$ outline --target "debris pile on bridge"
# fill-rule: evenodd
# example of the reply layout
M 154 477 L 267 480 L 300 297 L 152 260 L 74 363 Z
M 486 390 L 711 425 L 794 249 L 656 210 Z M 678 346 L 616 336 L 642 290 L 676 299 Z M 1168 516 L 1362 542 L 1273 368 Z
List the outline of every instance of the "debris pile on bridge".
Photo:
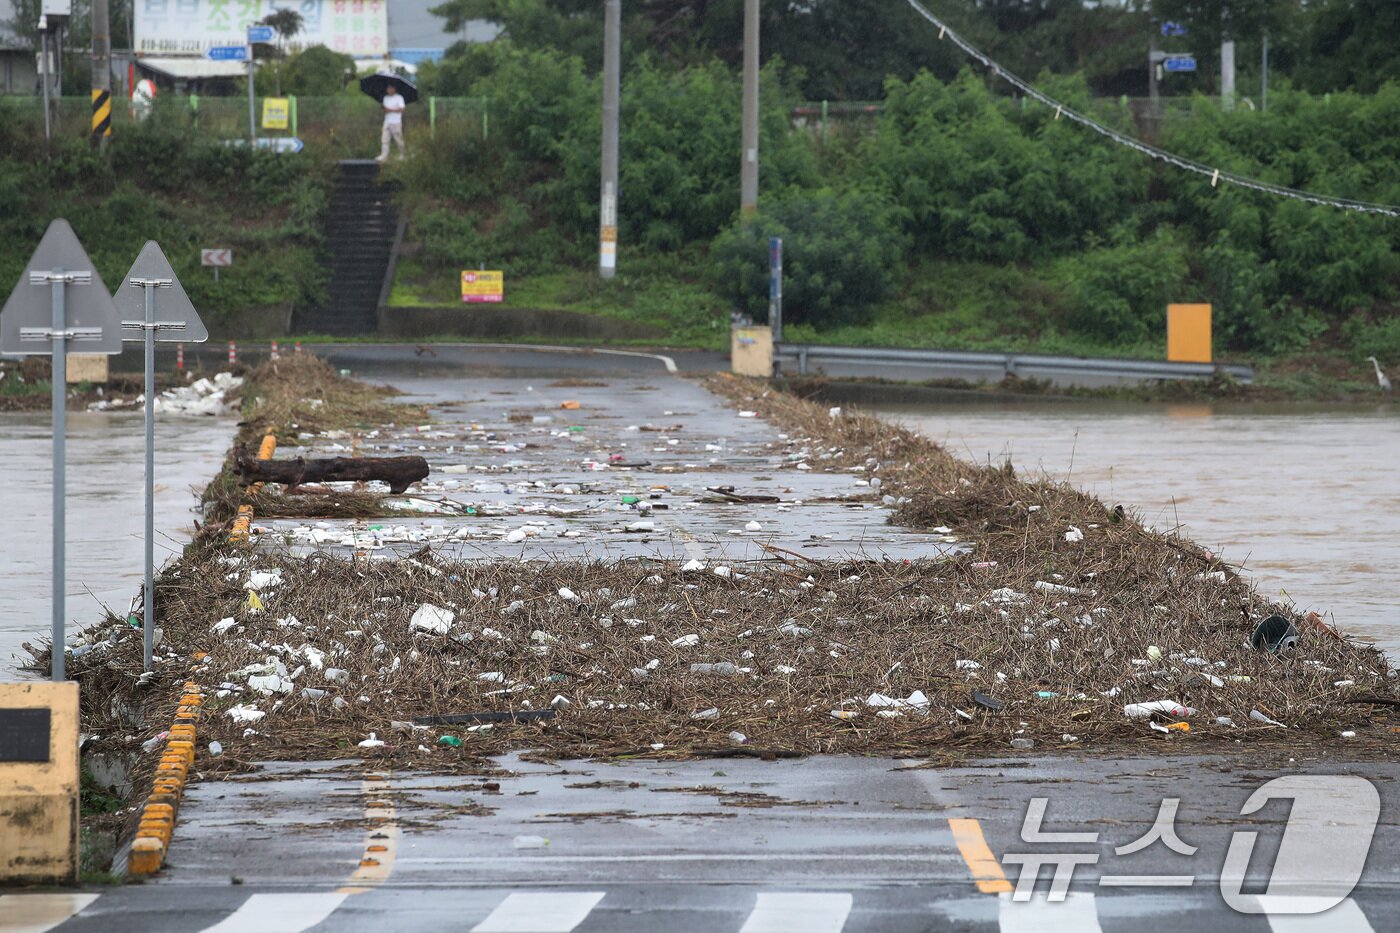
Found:
M 1124 575 L 1096 560 L 1097 549 L 1055 546 L 1057 573 L 967 556 L 940 563 L 822 565 L 794 559 L 763 567 L 666 563 L 439 563 L 427 554 L 395 562 L 210 553 L 185 559 L 163 576 L 157 593 L 163 634 L 155 677 L 142 679 L 139 632 L 116 620 L 91 631 L 70 662 L 94 717 L 105 717 L 113 694 L 146 694 L 192 677 L 205 687 L 211 718 L 200 734 L 222 742 L 226 766 L 250 760 L 392 755 L 425 767 L 466 767 L 483 755 L 515 747 L 553 756 L 785 755 L 830 752 L 924 756 L 1025 747 L 1105 748 L 1118 745 L 1201 750 L 1238 740 L 1310 745 L 1355 730 L 1351 746 L 1394 738 L 1366 699 L 1396 699 L 1385 660 L 1377 651 L 1311 631 L 1291 656 L 1257 651 L 1249 646 L 1248 595 L 1238 581 L 1200 572 L 1189 555 L 1173 551 Z M 1157 733 L 1148 720 L 1125 717 L 1124 706 L 1165 700 L 1195 709 L 1188 732 Z M 1137 528 L 1090 529 L 1110 548 L 1131 549 Z M 116 726 L 89 721 L 87 728 L 110 734 Z M 359 747 L 372 731 L 383 746 Z M 1255 711 L 1287 728 L 1260 723 Z
M 162 634 L 154 672 L 142 671 L 140 632 L 116 617 L 92 629 L 73 647 L 69 668 L 84 685 L 85 730 L 133 748 L 153 737 L 114 717 L 144 701 L 147 722 L 166 722 L 187 677 L 203 685 L 209 719 L 200 732 L 224 746 L 217 761 L 201 751 L 198 769 L 228 769 L 256 760 L 370 756 L 426 768 L 475 769 L 483 756 L 514 748 L 548 756 L 781 756 L 831 752 L 937 757 L 1027 748 L 1180 752 L 1258 746 L 1314 751 L 1341 745 L 1350 756 L 1391 750 L 1400 690 L 1384 655 L 1260 596 L 1231 567 L 1187 540 L 1145 527 L 1134 514 L 1057 483 L 1023 480 L 1009 467 L 979 467 L 959 461 L 923 437 L 873 418 L 813 405 L 753 383 L 723 379 L 718 390 L 787 430 L 785 468 L 858 470 L 898 522 L 957 539 L 967 550 L 939 560 L 820 562 L 771 546 L 764 562 L 629 560 L 595 564 L 555 560 L 446 561 L 426 547 L 409 558 L 292 557 L 204 538 L 159 578 L 157 606 Z M 254 380 L 247 405 L 255 425 L 320 430 L 394 409 L 381 393 L 355 395 L 332 379 L 318 390 L 274 371 Z M 1272 614 L 1285 617 L 1302 633 L 1296 650 L 1277 654 L 1250 646 L 1254 626 Z M 351 405 L 354 416 L 312 402 L 334 396 Z

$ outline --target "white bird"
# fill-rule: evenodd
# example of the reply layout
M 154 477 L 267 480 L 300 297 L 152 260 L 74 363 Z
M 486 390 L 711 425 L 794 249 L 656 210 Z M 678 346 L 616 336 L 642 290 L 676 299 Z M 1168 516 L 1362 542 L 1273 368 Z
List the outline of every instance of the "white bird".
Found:
M 1371 356 L 1366 359 L 1373 363 L 1379 386 L 1382 391 L 1387 393 L 1393 390 L 1392 383 L 1379 366 L 1376 357 Z

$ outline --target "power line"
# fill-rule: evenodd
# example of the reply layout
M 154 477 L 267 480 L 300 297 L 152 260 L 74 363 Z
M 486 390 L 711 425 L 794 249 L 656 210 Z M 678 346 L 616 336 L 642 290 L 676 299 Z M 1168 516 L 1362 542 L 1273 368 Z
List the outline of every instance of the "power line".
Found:
M 930 12 L 917 0 L 906 0 L 918 13 L 939 29 L 939 38 L 949 40 L 967 54 L 1026 95 L 1055 110 L 1057 118 L 1063 117 L 1080 124 L 1120 144 L 1165 163 L 1210 178 L 1213 187 L 1222 182 L 1282 197 L 1352 211 L 1400 217 L 1400 206 L 1333 197 L 1273 184 L 1207 165 L 1153 146 L 1106 126 L 1054 99 L 1012 73 L 971 44 Z

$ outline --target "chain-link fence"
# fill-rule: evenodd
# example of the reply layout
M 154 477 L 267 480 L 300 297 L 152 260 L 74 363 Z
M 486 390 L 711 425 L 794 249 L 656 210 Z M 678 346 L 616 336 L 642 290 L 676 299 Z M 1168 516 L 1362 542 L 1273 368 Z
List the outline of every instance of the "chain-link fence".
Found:
M 289 98 L 289 122 L 285 131 L 261 128 L 263 98 L 255 98 L 253 115 L 259 137 L 295 136 L 314 148 L 328 150 L 339 158 L 369 158 L 378 153 L 382 113 L 376 101 L 363 95 Z M 411 146 L 414 139 L 444 133 L 483 141 L 490 136 L 490 100 L 484 97 L 423 97 L 405 112 L 405 133 Z M 184 115 L 198 130 L 220 139 L 245 140 L 249 133 L 249 110 L 247 97 L 188 96 L 160 99 L 161 109 Z M 836 132 L 863 131 L 881 117 L 885 106 L 879 101 L 808 101 L 792 108 L 793 127 L 825 142 Z M 1095 98 L 1084 111 L 1113 125 L 1127 119 L 1150 119 L 1155 112 L 1162 121 L 1186 120 L 1202 108 L 1220 109 L 1219 97 L 1192 96 L 1158 98 Z M 91 103 L 87 97 L 64 97 L 51 101 L 50 121 L 53 134 L 85 136 L 90 124 Z M 0 95 L 0 119 L 10 126 L 38 134 L 45 132 L 41 97 Z M 142 111 L 120 98 L 113 105 L 113 131 L 142 118 Z M 1240 97 L 1235 106 L 1242 111 L 1255 109 L 1253 100 Z M 1021 107 L 1040 107 L 1038 103 L 1022 97 Z
M 263 129 L 262 124 L 263 97 L 254 99 L 253 118 L 257 135 L 262 138 L 297 137 L 308 146 L 328 151 L 340 158 L 370 158 L 379 152 L 382 112 L 377 102 L 365 95 L 288 98 L 287 129 Z M 481 97 L 424 97 L 405 111 L 405 132 L 409 142 L 441 133 L 482 140 L 489 136 L 489 100 Z M 158 106 L 163 118 L 185 120 L 200 132 L 221 140 L 240 141 L 248 139 L 250 116 L 247 97 L 190 96 L 161 99 Z M 45 131 L 42 98 L 36 96 L 0 96 L 0 118 L 13 130 L 42 136 Z M 55 135 L 84 137 L 90 127 L 91 103 L 88 98 L 66 97 L 50 101 L 50 131 Z M 113 105 L 113 133 L 118 133 L 150 112 L 119 99 Z

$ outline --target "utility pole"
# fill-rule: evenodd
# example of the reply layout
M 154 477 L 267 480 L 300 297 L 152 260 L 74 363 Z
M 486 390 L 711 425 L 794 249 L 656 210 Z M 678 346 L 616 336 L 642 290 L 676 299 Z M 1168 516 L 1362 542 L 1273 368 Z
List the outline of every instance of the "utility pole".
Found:
M 91 0 L 92 66 L 92 106 L 91 143 L 105 148 L 107 138 L 111 136 L 111 56 L 110 23 L 108 0 Z
M 246 40 L 246 48 L 248 71 L 247 82 L 248 86 L 249 146 L 256 146 L 257 139 L 256 132 L 255 99 L 255 80 L 254 43 Z M 245 28 L 245 39 L 247 39 L 246 31 L 256 23 L 246 23 Z
M 1222 40 L 1221 47 L 1221 102 L 1223 111 L 1230 112 L 1234 109 L 1236 90 L 1235 44 L 1232 39 L 1227 38 Z
M 46 143 L 51 143 L 52 135 L 52 127 L 50 99 L 51 93 L 51 61 L 49 51 L 48 15 L 42 15 L 37 23 L 41 39 L 41 66 L 40 71 L 43 102 L 45 135 Z
M 1262 38 L 1262 68 L 1261 72 L 1262 76 L 1261 91 L 1261 111 L 1267 112 L 1268 72 L 1268 62 L 1269 40 L 1268 33 L 1264 32 Z
M 615 276 L 617 255 L 617 210 L 620 91 L 620 0 L 605 0 L 602 121 L 602 150 L 601 159 L 599 272 L 602 279 L 610 279 Z
M 758 186 L 759 109 L 759 0 L 745 0 L 744 5 L 742 119 L 741 214 L 745 223 L 757 212 Z
M 1159 102 L 1158 75 L 1161 60 L 1163 56 L 1158 47 L 1158 42 L 1155 32 L 1150 41 L 1148 61 L 1149 76 L 1149 92 L 1150 108 L 1154 117 L 1158 114 Z

